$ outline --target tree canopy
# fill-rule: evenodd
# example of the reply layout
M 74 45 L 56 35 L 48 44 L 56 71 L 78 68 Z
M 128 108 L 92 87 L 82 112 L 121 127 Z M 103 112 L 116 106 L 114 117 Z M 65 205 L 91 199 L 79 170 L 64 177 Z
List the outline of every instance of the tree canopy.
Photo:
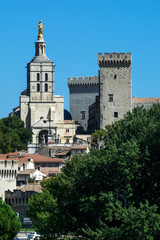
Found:
M 32 140 L 32 133 L 31 129 L 27 129 L 24 127 L 24 123 L 21 119 L 16 116 L 9 116 L 9 117 L 1 119 L 0 120 L 0 153 L 6 153 L 18 150 L 26 149 L 26 146 L 28 142 Z
M 16 215 L 16 214 L 9 205 L 7 205 L 0 197 L 0 240 L 13 240 L 14 238 L 20 230 L 21 228 L 21 224 L 20 220 Z
M 160 163 L 159 159 L 160 153 L 160 106 L 158 103 L 148 110 L 141 108 L 135 108 L 132 113 L 128 112 L 123 119 L 111 125 L 106 126 L 106 128 L 95 133 L 95 137 L 103 142 L 102 147 L 83 156 L 76 156 L 63 167 L 61 174 L 42 183 L 43 189 L 42 193 L 31 198 L 29 202 L 28 213 L 38 231 L 49 239 L 60 235 L 69 233 L 76 236 L 80 236 L 84 239 L 103 240 L 107 239 L 114 240 L 128 240 L 132 239 L 141 240 L 150 239 L 148 240 L 160 239 Z

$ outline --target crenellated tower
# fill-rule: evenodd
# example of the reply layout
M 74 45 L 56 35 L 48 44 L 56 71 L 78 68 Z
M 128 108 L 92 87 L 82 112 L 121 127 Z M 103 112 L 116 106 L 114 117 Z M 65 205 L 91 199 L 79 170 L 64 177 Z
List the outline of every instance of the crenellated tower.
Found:
M 92 77 L 82 77 L 76 78 L 78 77 L 68 78 L 68 83 L 70 99 L 70 112 L 72 116 L 72 119 L 76 120 L 80 123 L 83 128 L 84 132 L 88 130 L 89 110 L 89 106 L 95 102 L 95 98 L 98 94 L 99 90 L 99 87 L 98 76 L 94 76 Z
M 100 120 L 99 119 L 100 124 L 100 128 L 104 128 L 105 125 L 113 123 L 118 120 L 123 118 L 123 117 L 127 112 L 132 110 L 131 99 L 131 64 L 132 60 L 131 57 L 131 53 L 104 53 L 104 57 L 101 52 L 98 55 L 98 63 L 100 68 L 99 73 L 100 86 L 99 90 L 99 94 Z

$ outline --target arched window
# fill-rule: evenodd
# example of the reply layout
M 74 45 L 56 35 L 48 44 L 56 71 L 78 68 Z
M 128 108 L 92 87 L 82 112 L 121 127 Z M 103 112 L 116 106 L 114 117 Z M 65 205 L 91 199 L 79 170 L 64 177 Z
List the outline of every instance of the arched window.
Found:
M 45 73 L 45 81 L 48 81 L 48 75 L 49 74 Z
M 40 92 L 40 84 L 37 84 L 37 92 Z
M 48 92 L 48 84 L 45 84 L 45 92 Z
M 37 73 L 37 81 L 41 80 L 40 79 L 40 75 L 41 74 Z

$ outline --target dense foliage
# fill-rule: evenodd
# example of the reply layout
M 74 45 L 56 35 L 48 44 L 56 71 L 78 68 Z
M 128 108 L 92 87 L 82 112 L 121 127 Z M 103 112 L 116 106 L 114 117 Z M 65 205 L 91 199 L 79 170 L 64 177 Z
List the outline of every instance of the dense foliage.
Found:
M 78 236 L 82 236 L 81 239 L 100 240 L 110 239 L 111 240 L 128 240 L 132 239 L 141 240 L 150 239 L 148 240 L 160 239 L 160 162 L 159 158 L 160 154 L 160 105 L 156 104 L 149 110 L 138 108 L 134 109 L 132 113 L 128 113 L 123 119 L 110 126 L 106 126 L 106 129 L 95 133 L 95 137 L 103 142 L 101 149 L 95 150 L 84 156 L 75 156 L 71 162 L 67 162 L 66 166 L 62 169 L 62 174 L 43 182 L 43 193 L 35 196 L 30 199 L 29 204 L 28 213 L 38 231 L 48 238 L 68 233 Z
M 0 240 L 13 240 L 14 238 L 20 230 L 21 228 L 21 223 L 19 219 L 16 215 L 16 214 L 9 205 L 7 205 L 0 197 Z
M 24 128 L 24 123 L 21 119 L 16 116 L 9 116 L 9 117 L 1 119 L 0 120 L 0 153 L 5 153 L 12 152 L 18 150 L 26 149 L 26 145 L 32 138 L 32 133 L 31 129 L 28 129 Z

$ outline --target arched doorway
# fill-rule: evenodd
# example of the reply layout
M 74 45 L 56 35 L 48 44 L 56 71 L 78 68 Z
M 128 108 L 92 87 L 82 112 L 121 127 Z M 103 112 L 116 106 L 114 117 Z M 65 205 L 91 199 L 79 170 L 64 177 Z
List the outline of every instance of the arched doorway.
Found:
M 48 142 L 48 131 L 46 130 L 42 130 L 41 132 L 40 130 L 39 137 L 39 144 L 47 144 Z

